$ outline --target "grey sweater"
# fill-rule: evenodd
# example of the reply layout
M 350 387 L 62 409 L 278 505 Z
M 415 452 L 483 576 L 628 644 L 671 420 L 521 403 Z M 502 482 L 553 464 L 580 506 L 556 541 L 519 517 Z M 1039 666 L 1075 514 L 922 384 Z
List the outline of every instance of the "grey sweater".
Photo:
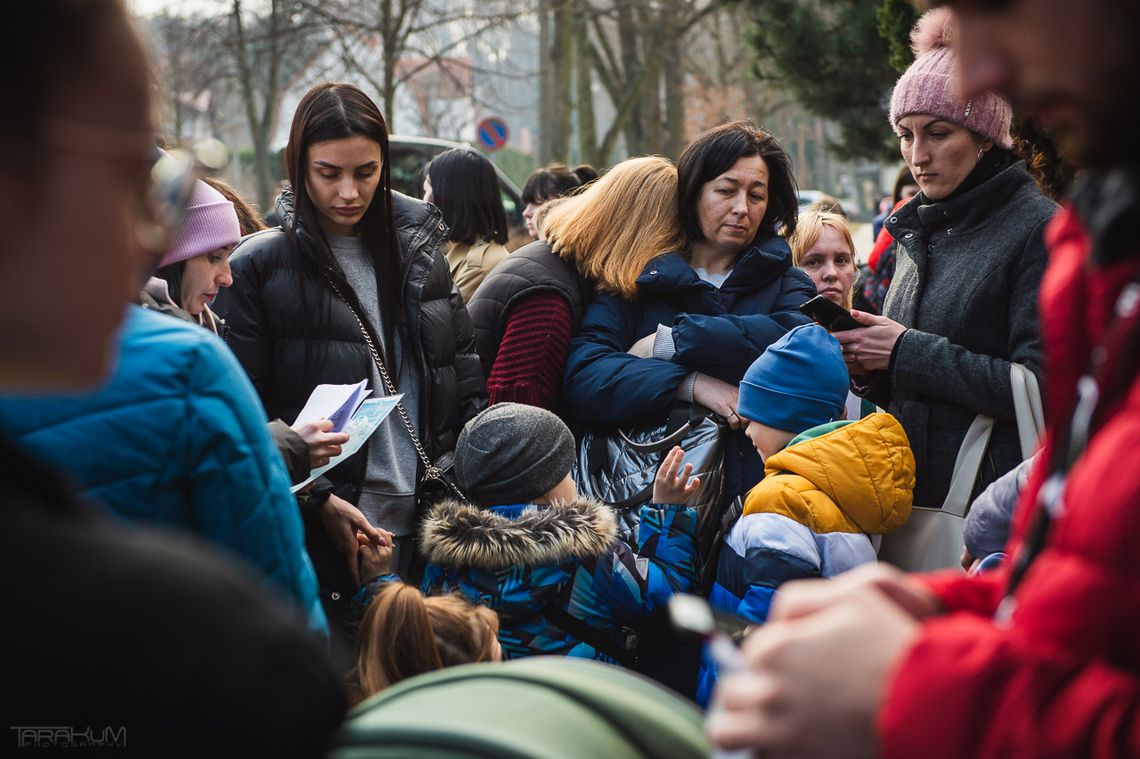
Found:
M 916 505 L 941 507 L 947 493 L 957 453 L 969 425 L 978 413 L 994 417 L 997 423 L 973 493 L 977 493 L 1021 461 L 1010 379 L 1010 361 L 1026 365 L 1041 381 L 1042 355 L 1037 306 L 1038 291 L 1046 262 L 1042 228 L 1058 208 L 1040 192 L 1022 162 L 1017 162 L 963 195 L 943 202 L 929 202 L 921 194 L 887 219 L 886 226 L 896 241 L 897 268 L 883 308 L 885 315 L 909 328 L 897 344 L 890 371 L 872 374 L 864 395 L 897 417 L 908 435 L 917 463 Z
M 410 436 L 398 414 L 394 411 L 377 429 L 370 438 L 366 449 L 367 463 L 358 507 L 373 525 L 389 530 L 397 537 L 409 535 L 415 528 L 415 489 L 419 460 Z M 362 238 L 326 235 L 330 249 L 362 306 L 377 335 L 384 340 L 373 261 L 362 248 Z M 403 372 L 397 392 L 404 393 L 403 403 L 417 432 L 421 432 L 419 421 L 419 380 L 415 371 Z M 378 370 L 373 365 L 369 382 L 375 398 L 387 394 Z M 397 341 L 395 353 L 403 348 Z

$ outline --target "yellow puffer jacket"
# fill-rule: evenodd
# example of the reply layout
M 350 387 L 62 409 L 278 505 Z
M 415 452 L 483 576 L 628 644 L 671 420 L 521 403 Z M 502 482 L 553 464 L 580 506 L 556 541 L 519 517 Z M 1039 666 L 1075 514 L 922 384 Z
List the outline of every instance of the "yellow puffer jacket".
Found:
M 911 512 L 916 466 L 903 428 L 892 416 L 880 412 L 855 422 L 838 422 L 809 430 L 765 462 L 766 477 L 748 493 L 743 514 L 728 534 L 718 560 L 717 577 L 709 598 L 715 605 L 756 622 L 764 622 L 775 590 L 787 580 L 811 577 L 828 577 L 876 559 L 876 549 L 869 535 L 886 533 L 904 524 Z
M 765 478 L 749 492 L 744 509 L 744 515 L 760 513 L 782 514 L 818 533 L 834 532 L 884 534 L 904 524 L 910 514 L 915 483 L 915 462 L 903 427 L 892 415 L 877 412 L 856 422 L 830 425 L 807 432 L 765 462 Z

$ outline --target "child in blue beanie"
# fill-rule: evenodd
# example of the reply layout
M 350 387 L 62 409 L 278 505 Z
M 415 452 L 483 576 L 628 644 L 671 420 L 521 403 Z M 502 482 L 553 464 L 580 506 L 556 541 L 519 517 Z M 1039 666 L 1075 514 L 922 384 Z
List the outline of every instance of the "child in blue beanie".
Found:
M 839 343 L 824 329 L 815 324 L 796 327 L 771 346 L 749 368 L 739 386 L 738 414 L 748 422 L 745 432 L 765 463 L 765 476 L 747 495 L 741 516 L 732 527 L 720 551 L 710 603 L 759 624 L 765 621 L 776 589 L 787 580 L 831 576 L 876 559 L 877 537 L 902 525 L 910 515 L 915 477 L 915 462 L 902 426 L 890 414 L 876 413 L 854 422 L 842 421 L 849 380 Z M 705 704 L 716 674 L 706 663 L 698 699 Z

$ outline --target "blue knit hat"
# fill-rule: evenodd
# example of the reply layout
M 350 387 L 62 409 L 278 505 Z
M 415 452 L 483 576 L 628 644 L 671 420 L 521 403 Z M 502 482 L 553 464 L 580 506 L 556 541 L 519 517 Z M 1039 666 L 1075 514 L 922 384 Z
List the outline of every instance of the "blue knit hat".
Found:
M 838 341 L 821 326 L 810 324 L 794 328 L 773 344 L 750 366 L 739 386 L 738 411 L 740 416 L 778 430 L 796 433 L 842 418 L 849 385 L 849 377 Z

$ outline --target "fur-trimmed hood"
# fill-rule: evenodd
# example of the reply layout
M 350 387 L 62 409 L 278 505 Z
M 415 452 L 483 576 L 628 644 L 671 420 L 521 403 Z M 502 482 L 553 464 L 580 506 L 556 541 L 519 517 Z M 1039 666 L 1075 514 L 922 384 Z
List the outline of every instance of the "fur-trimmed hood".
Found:
M 428 561 L 444 567 L 495 571 L 518 566 L 541 566 L 600 557 L 610 550 L 617 537 L 616 517 L 612 509 L 602 503 L 581 498 L 571 502 L 529 507 L 515 520 L 490 510 L 454 501 L 443 502 L 432 508 L 421 527 L 421 547 Z

